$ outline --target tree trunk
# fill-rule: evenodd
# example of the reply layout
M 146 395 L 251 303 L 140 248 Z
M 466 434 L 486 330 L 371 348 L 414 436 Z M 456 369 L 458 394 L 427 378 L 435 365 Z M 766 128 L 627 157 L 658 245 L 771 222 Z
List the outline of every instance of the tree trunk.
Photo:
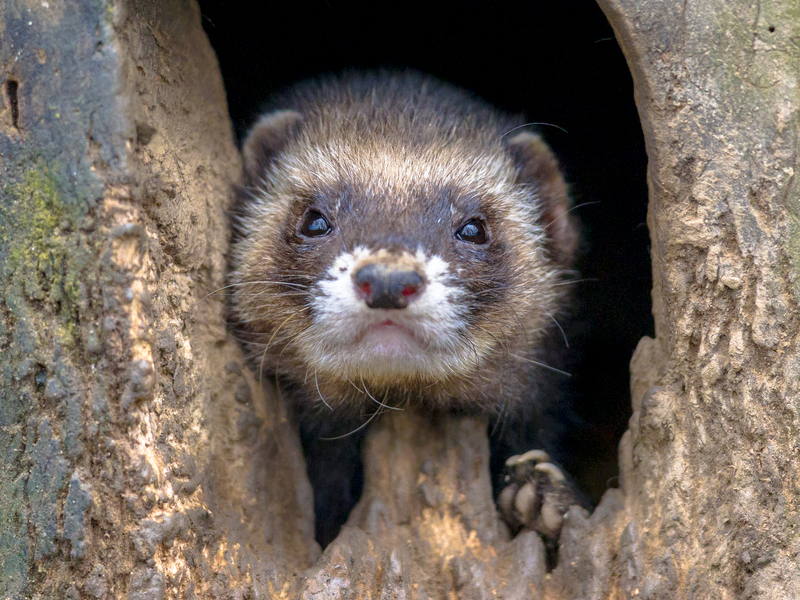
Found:
M 647 146 L 654 289 L 653 294 L 657 339 L 641 341 L 632 361 L 633 416 L 620 448 L 626 503 L 620 547 L 620 591 L 649 598 L 800 598 L 799 530 L 800 456 L 798 321 L 798 192 L 794 175 L 797 164 L 800 100 L 800 15 L 795 2 L 755 3 L 708 0 L 695 5 L 611 0 L 600 2 L 613 26 L 631 67 Z
M 320 553 L 313 540 L 311 496 L 297 439 L 275 397 L 266 394 L 247 369 L 237 342 L 226 332 L 223 294 L 227 225 L 224 210 L 240 171 L 220 76 L 194 2 L 151 2 L 7 3 L 0 8 L 2 83 L 2 237 L 3 276 L 0 453 L 7 458 L 0 479 L 0 598 L 234 598 L 250 588 L 279 590 Z
M 311 496 L 296 435 L 273 388 L 252 375 L 224 322 L 225 210 L 239 169 L 218 70 L 193 1 L 80 1 L 67 10 L 59 3 L 8 3 L 0 8 L 2 206 L 0 211 L 0 254 L 2 258 L 0 450 L 7 458 L 0 476 L 0 598 L 430 598 L 800 598 L 800 453 L 798 321 L 798 193 L 793 183 L 800 127 L 800 14 L 790 0 L 766 5 L 724 0 L 677 4 L 656 0 L 600 0 L 629 61 L 648 146 L 656 340 L 643 339 L 632 360 L 633 417 L 620 445 L 621 490 L 609 490 L 592 516 L 574 507 L 567 515 L 556 569 L 547 575 L 541 540 L 530 532 L 510 539 L 492 504 L 485 423 L 472 419 L 430 419 L 409 413 L 381 419 L 367 436 L 365 494 L 339 538 L 321 556 L 312 536 Z

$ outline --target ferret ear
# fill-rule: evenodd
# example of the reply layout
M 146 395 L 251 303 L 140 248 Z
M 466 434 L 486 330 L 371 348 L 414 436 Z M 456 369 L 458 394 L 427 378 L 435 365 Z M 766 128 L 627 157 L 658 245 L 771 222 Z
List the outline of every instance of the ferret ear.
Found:
M 557 159 L 547 145 L 538 135 L 528 132 L 523 132 L 510 139 L 507 144 L 518 165 L 520 182 L 530 185 L 535 189 L 542 206 L 545 232 L 552 245 L 554 259 L 565 268 L 571 268 L 578 246 L 578 228 L 576 220 L 570 213 L 571 203 L 566 184 L 562 176 Z
M 250 132 L 243 145 L 243 156 L 245 184 L 257 186 L 264 178 L 265 173 L 276 156 L 299 128 L 303 119 L 302 115 L 295 111 L 285 110 L 270 113 L 262 116 Z

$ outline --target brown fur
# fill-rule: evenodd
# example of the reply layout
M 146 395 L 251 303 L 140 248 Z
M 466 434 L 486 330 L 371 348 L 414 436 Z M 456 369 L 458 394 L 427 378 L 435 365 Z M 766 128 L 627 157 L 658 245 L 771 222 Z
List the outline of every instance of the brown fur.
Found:
M 257 123 L 244 145 L 244 184 L 237 209 L 231 271 L 233 321 L 252 352 L 255 364 L 296 390 L 301 402 L 331 407 L 340 413 L 356 414 L 376 403 L 501 411 L 531 394 L 526 391 L 536 382 L 542 337 L 554 324 L 564 304 L 562 278 L 571 263 L 577 237 L 569 209 L 568 193 L 554 157 L 541 139 L 531 133 L 506 136 L 518 123 L 462 92 L 437 81 L 414 74 L 356 76 L 301 85 L 276 102 L 275 109 Z M 407 260 L 419 248 L 449 265 L 453 294 L 450 308 L 458 324 L 441 335 L 452 342 L 452 350 L 430 351 L 430 370 L 390 377 L 329 354 L 343 351 L 325 337 L 339 324 L 329 316 L 320 322 L 321 285 L 336 257 L 357 247 L 395 253 Z M 324 238 L 304 239 L 297 228 L 307 209 L 314 207 L 330 216 L 335 232 Z M 476 215 L 485 221 L 491 241 L 484 245 L 465 244 L 453 237 L 460 224 Z

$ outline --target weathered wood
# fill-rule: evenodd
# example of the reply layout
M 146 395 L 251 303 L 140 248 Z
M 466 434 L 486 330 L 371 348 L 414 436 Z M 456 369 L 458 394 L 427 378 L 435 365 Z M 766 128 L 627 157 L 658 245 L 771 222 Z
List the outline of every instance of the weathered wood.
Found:
M 224 285 L 227 226 L 223 211 L 240 170 L 216 60 L 200 26 L 200 14 L 194 2 L 10 2 L 0 7 L 2 203 L 0 245 L 2 255 L 0 449 L 5 461 L 0 477 L 0 598 L 239 598 L 249 590 L 281 585 L 315 558 L 310 493 L 297 440 L 280 407 L 247 372 L 240 348 L 225 330 L 223 294 L 213 292 Z
M 632 362 L 633 418 L 620 446 L 622 489 L 609 491 L 591 517 L 576 508 L 567 514 L 557 569 L 546 575 L 541 540 L 529 533 L 510 540 L 491 502 L 485 425 L 478 419 L 429 419 L 411 414 L 388 415 L 375 424 L 365 445 L 366 485 L 364 497 L 340 537 L 321 556 L 312 536 L 311 497 L 295 432 L 274 392 L 253 377 L 224 323 L 223 296 L 227 227 L 223 212 L 239 170 L 220 78 L 194 2 L 12 2 L 0 7 L 0 146 L 2 298 L 0 302 L 0 450 L 6 458 L 0 476 L 0 597 L 5 598 L 582 598 L 791 598 L 800 596 L 798 359 L 798 193 L 794 181 L 800 125 L 800 11 L 788 0 L 767 5 L 725 0 L 672 4 L 659 0 L 601 0 L 630 64 L 648 148 L 657 338 L 642 340 Z
M 661 0 L 600 0 L 631 67 L 647 146 L 656 338 L 641 341 L 632 361 L 633 415 L 620 447 L 625 509 L 597 522 L 594 536 L 604 529 L 615 544 L 617 557 L 610 572 L 604 565 L 587 572 L 569 597 L 601 598 L 609 588 L 612 597 L 671 598 L 800 598 L 800 513 L 800 422 L 798 418 L 800 359 L 798 352 L 798 189 L 795 183 L 800 122 L 800 12 L 795 2 L 752 3 L 741 1 L 665 2 Z M 564 553 L 554 579 L 568 572 L 567 563 L 591 557 L 586 547 Z
M 484 419 L 431 418 L 407 413 L 389 414 L 370 431 L 364 451 L 366 484 L 363 496 L 340 536 L 328 547 L 316 567 L 307 573 L 299 589 L 302 598 L 339 598 L 339 585 L 348 588 L 347 598 L 360 599 L 383 597 L 418 599 L 451 598 L 478 599 L 540 598 L 545 577 L 544 545 L 536 532 L 526 532 L 511 540 L 507 528 L 499 519 L 493 500 L 489 475 L 489 449 Z

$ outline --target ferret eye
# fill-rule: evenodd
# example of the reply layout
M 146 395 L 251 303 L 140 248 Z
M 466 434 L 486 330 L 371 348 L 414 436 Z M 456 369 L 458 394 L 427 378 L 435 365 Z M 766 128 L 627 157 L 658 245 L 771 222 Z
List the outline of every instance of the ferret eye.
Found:
M 300 233 L 307 237 L 316 237 L 323 236 L 331 232 L 332 228 L 327 219 L 318 210 L 309 210 L 304 217 L 300 229 Z
M 486 244 L 488 237 L 484 223 L 480 220 L 476 219 L 472 219 L 460 227 L 456 232 L 455 236 L 459 241 L 477 244 Z

